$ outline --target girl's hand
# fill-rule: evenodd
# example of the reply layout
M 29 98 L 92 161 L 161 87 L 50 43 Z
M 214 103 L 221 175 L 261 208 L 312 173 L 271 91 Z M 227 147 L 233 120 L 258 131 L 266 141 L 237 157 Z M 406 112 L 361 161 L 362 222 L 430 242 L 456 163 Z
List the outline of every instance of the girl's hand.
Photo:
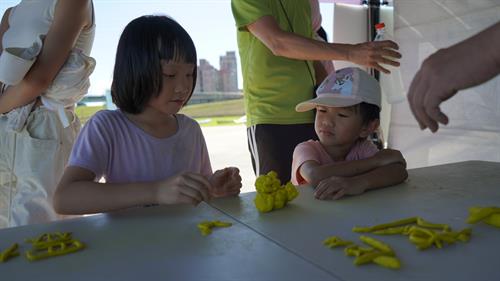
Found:
M 239 194 L 242 186 L 241 177 L 239 173 L 239 169 L 235 167 L 229 167 L 221 170 L 217 170 L 211 177 L 209 180 L 211 184 L 211 188 L 210 192 L 211 196 L 215 197 L 219 197 L 234 196 Z
M 187 203 L 195 205 L 199 204 L 202 201 L 210 201 L 210 183 L 206 178 L 199 174 L 191 173 L 181 173 L 158 183 L 156 187 L 156 195 L 157 203 L 162 204 L 168 204 Z
M 323 180 L 318 184 L 314 193 L 315 198 L 321 200 L 336 200 L 346 195 L 357 195 L 362 193 L 366 190 L 361 186 L 363 185 L 357 183 L 353 178 L 341 177 L 332 176 L 332 177 Z

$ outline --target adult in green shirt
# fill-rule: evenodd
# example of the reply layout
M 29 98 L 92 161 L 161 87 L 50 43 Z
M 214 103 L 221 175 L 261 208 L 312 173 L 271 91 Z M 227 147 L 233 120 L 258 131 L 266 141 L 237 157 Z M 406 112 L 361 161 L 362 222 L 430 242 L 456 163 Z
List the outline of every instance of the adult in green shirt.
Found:
M 335 44 L 314 40 L 311 22 L 311 10 L 309 0 L 231 0 L 232 11 L 237 27 L 237 37 L 243 75 L 245 108 L 247 119 L 247 136 L 254 170 L 257 176 L 273 170 L 277 172 L 280 180 L 284 183 L 290 180 L 291 167 L 293 151 L 296 145 L 310 139 L 317 139 L 314 129 L 314 112 L 299 113 L 294 110 L 298 103 L 312 98 L 315 84 L 315 61 L 326 60 L 346 60 L 387 73 L 388 71 L 379 64 L 384 63 L 398 66 L 399 62 L 392 60 L 402 57 L 396 50 L 398 45 L 392 41 L 372 42 L 357 44 Z

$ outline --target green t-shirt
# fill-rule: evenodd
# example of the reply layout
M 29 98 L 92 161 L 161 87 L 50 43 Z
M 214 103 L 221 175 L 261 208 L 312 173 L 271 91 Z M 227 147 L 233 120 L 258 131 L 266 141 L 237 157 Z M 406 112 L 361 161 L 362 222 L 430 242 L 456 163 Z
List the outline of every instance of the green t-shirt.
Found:
M 301 102 L 313 98 L 314 78 L 314 69 L 310 61 L 299 60 L 276 56 L 257 38 L 247 30 L 246 26 L 265 16 L 272 16 L 283 30 L 292 32 L 289 21 L 293 27 L 293 32 L 304 37 L 312 38 L 313 34 L 311 23 L 311 8 L 308 0 L 281 0 L 284 10 L 280 4 L 280 0 L 231 0 L 232 10 L 237 28 L 237 37 L 243 76 L 245 107 L 247 118 L 247 126 L 259 124 L 297 124 L 312 123 L 314 119 L 313 112 L 297 113 L 294 107 Z

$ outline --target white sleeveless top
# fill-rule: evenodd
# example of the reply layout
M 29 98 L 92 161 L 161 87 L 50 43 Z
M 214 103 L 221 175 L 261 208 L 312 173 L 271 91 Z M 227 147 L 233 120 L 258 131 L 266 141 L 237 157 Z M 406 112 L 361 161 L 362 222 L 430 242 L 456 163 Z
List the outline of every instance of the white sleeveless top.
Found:
M 54 20 L 55 8 L 58 0 L 22 0 L 19 4 L 12 8 L 8 19 L 9 27 L 3 36 L 2 41 L 3 51 L 0 57 L 0 78 L 4 76 L 10 76 L 10 81 L 20 82 L 34 62 L 42 47 L 44 37 L 48 32 Z M 95 66 L 95 60 L 89 56 L 91 51 L 95 33 L 95 22 L 93 13 L 92 0 L 89 4 L 92 11 L 92 22 L 91 26 L 81 31 L 67 60 L 50 86 L 41 97 L 42 103 L 49 109 L 57 112 L 64 126 L 68 127 L 69 123 L 64 112 L 65 108 L 73 107 L 87 92 L 90 85 L 89 78 Z M 22 114 L 22 107 L 16 112 L 9 113 L 13 118 L 22 120 L 14 120 L 18 128 L 23 126 L 27 117 Z M 27 113 L 32 110 L 23 110 Z

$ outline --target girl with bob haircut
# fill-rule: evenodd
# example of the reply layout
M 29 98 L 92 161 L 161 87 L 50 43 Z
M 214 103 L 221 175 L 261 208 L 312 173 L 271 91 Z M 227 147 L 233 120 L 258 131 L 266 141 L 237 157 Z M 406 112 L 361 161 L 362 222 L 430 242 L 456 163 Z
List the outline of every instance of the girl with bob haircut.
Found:
M 187 203 L 195 205 L 210 198 L 238 195 L 242 186 L 238 168 L 230 167 L 213 173 L 203 134 L 196 121 L 177 112 L 189 101 L 196 83 L 197 59 L 195 46 L 187 32 L 174 20 L 166 16 L 142 16 L 132 21 L 125 27 L 118 44 L 111 91 L 113 100 L 119 109 L 113 111 L 105 110 L 96 113 L 84 126 L 73 148 L 68 165 L 58 186 L 54 198 L 54 208 L 60 214 L 82 214 L 104 212 L 142 205 Z M 106 183 L 98 182 L 103 177 Z

